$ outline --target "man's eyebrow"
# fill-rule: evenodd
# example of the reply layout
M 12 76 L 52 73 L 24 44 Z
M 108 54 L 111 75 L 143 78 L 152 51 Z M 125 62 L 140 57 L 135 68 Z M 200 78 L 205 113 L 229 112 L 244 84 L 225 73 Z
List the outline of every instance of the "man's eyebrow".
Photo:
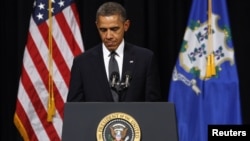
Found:
M 119 29 L 121 27 L 116 26 L 114 27 L 108 27 L 110 28 L 103 27 L 99 27 L 99 29 L 104 29 L 106 30 L 111 29 L 109 30 Z

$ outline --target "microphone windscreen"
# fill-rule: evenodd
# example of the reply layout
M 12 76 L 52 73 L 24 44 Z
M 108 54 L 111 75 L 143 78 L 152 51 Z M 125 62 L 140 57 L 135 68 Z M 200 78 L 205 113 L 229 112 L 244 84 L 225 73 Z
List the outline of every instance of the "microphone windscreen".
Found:
M 119 73 L 115 71 L 111 73 L 110 80 L 115 79 L 115 80 L 119 80 Z

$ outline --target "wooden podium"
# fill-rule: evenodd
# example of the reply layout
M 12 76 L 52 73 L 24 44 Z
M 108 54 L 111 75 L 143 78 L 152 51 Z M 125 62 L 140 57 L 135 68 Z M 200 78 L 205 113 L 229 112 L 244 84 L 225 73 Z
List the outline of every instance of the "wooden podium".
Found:
M 65 103 L 64 116 L 63 126 L 62 133 L 62 141 L 107 141 L 111 140 L 113 133 L 110 126 L 116 126 L 124 124 L 123 126 L 127 126 L 127 135 L 124 135 L 124 139 L 121 141 L 178 141 L 178 137 L 174 104 L 167 102 L 71 102 L 69 103 Z M 117 127 L 116 131 L 119 131 L 116 136 L 120 135 L 124 130 L 120 132 Z

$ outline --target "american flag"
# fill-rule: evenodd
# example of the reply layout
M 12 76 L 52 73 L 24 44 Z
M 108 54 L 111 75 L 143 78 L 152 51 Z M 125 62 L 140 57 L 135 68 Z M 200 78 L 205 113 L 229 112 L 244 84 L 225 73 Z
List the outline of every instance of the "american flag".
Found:
M 72 64 L 73 58 L 84 51 L 84 48 L 80 30 L 80 23 L 77 8 L 74 0 L 35 0 L 33 12 L 31 16 L 27 41 L 24 52 L 22 70 L 19 85 L 16 104 L 16 109 L 14 117 L 14 123 L 25 141 L 57 141 L 61 140 L 62 127 L 63 123 L 63 111 L 66 100 L 68 90 L 70 75 L 70 71 Z M 54 113 L 53 110 L 53 103 L 54 105 Z

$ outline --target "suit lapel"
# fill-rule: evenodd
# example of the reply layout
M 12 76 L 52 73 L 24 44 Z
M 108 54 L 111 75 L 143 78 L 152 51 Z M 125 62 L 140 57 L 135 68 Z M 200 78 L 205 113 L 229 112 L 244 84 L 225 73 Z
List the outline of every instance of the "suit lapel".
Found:
M 95 59 L 93 59 L 94 61 L 89 65 L 93 65 L 94 66 L 94 70 L 93 71 L 97 70 L 96 71 L 96 78 L 98 82 L 97 83 L 101 84 L 98 87 L 103 90 L 104 95 L 106 93 L 109 95 L 106 95 L 107 99 L 111 100 L 112 98 L 113 100 L 112 95 L 110 89 L 110 87 L 109 82 L 107 78 L 105 66 L 103 58 L 102 46 L 100 44 L 97 48 L 97 52 L 96 50 L 93 54 Z
M 124 75 L 128 72 L 130 72 L 131 75 L 133 75 L 133 71 L 136 59 L 135 61 L 135 58 L 134 53 L 131 46 L 125 43 L 124 53 L 123 68 L 122 74 L 122 78 L 126 78 L 125 77 Z

